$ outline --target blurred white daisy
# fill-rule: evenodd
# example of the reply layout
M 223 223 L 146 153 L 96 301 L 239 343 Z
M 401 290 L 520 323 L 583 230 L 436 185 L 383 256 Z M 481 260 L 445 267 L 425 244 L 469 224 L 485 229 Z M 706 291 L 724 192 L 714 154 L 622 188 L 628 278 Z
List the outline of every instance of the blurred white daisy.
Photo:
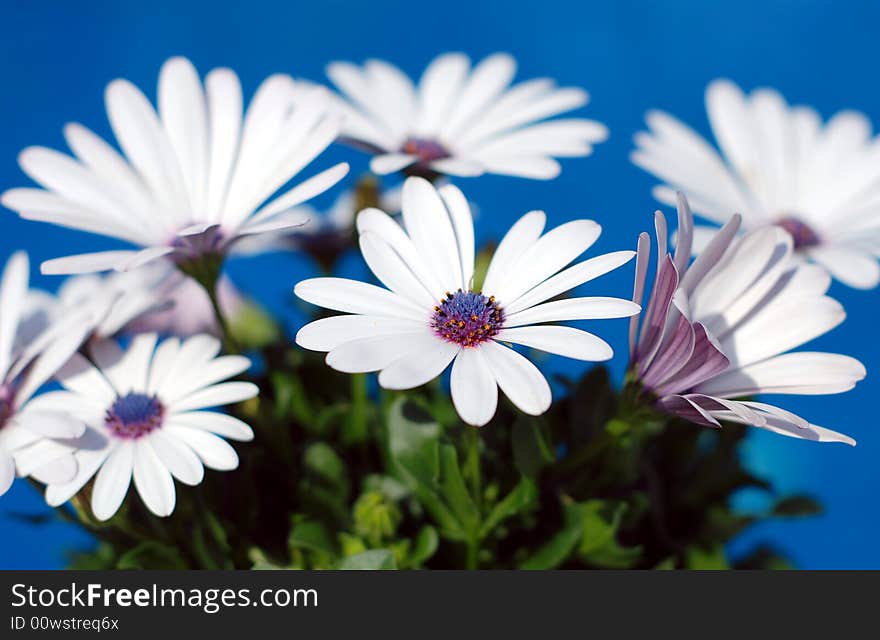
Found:
M 873 288 L 880 280 L 880 169 L 880 142 L 872 136 L 870 121 L 860 112 L 841 111 L 824 124 L 815 110 L 802 106 L 790 107 L 776 90 L 760 89 L 746 95 L 732 82 L 720 79 L 710 84 L 705 94 L 708 117 L 721 154 L 693 130 L 666 113 L 652 110 L 647 117 L 650 133 L 637 133 L 633 162 L 666 182 L 654 190 L 655 198 L 667 204 L 674 204 L 676 189 L 685 192 L 695 212 L 720 225 L 734 213 L 741 213 L 743 228 L 751 229 L 767 225 L 779 225 L 792 235 L 796 252 L 824 266 L 835 278 L 852 287 Z M 695 249 L 702 247 L 712 232 L 712 228 L 695 228 Z
M 112 340 L 90 344 L 91 361 L 77 353 L 59 372 L 58 379 L 65 390 L 56 392 L 69 411 L 89 427 L 76 443 L 77 474 L 67 483 L 50 483 L 46 490 L 47 503 L 56 507 L 71 498 L 94 476 L 91 498 L 92 511 L 99 520 L 107 520 L 118 511 L 132 480 L 144 504 L 157 516 L 168 516 L 175 508 L 174 478 L 190 486 L 202 482 L 205 467 L 226 471 L 238 467 L 237 453 L 223 438 L 246 441 L 254 437 L 250 426 L 231 416 L 205 409 L 242 401 L 257 396 L 258 388 L 250 382 L 224 381 L 250 367 L 249 359 L 235 355 L 218 357 L 221 342 L 212 336 L 198 335 L 184 341 L 172 337 L 157 345 L 156 334 L 138 334 L 125 351 Z
M 126 330 L 129 325 L 144 317 L 168 310 L 174 303 L 168 290 L 170 282 L 186 277 L 177 272 L 171 263 L 166 261 L 156 261 L 137 269 L 121 273 L 76 275 L 68 277 L 58 289 L 56 296 L 48 297 L 45 303 L 47 315 L 59 319 L 69 314 L 85 312 L 92 318 L 94 326 L 87 339 L 102 339 L 112 337 Z
M 62 448 L 54 446 L 52 440 L 80 436 L 85 428 L 82 422 L 69 416 L 65 404 L 53 392 L 34 395 L 80 346 L 93 325 L 84 316 L 73 314 L 54 323 L 45 310 L 46 293 L 29 291 L 29 262 L 26 253 L 18 252 L 9 259 L 0 281 L 0 496 L 8 490 L 16 476 L 31 476 L 43 482 L 69 480 L 76 471 L 76 464 L 72 456 Z
M 342 138 L 376 155 L 369 166 L 374 173 L 381 175 L 397 171 L 428 177 L 437 175 L 474 176 L 491 173 L 542 179 L 555 178 L 561 167 L 554 158 L 588 156 L 594 145 L 607 139 L 608 129 L 600 123 L 587 119 L 544 120 L 586 105 L 589 95 L 580 88 L 557 88 L 552 80 L 543 77 L 509 87 L 516 71 L 516 63 L 510 55 L 500 53 L 488 57 L 472 68 L 468 57 L 458 52 L 438 56 L 425 70 L 417 87 L 398 68 L 379 60 L 368 60 L 362 68 L 346 62 L 331 63 L 327 69 L 328 76 L 344 95 L 338 104 L 346 116 Z
M 43 273 L 84 273 L 110 269 L 127 270 L 166 255 L 182 265 L 208 255 L 222 257 L 239 238 L 303 224 L 301 216 L 289 210 L 331 187 L 348 172 L 347 164 L 339 164 L 301 183 L 266 204 L 262 204 L 317 157 L 339 133 L 339 116 L 329 114 L 330 92 L 317 86 L 304 93 L 296 91 L 294 81 L 286 75 L 272 75 L 260 85 L 244 116 L 241 88 L 236 74 L 228 69 L 215 69 L 206 76 L 203 87 L 196 70 L 188 60 L 177 57 L 165 62 L 158 81 L 158 114 L 138 88 L 123 79 L 110 82 L 105 95 L 109 121 L 125 157 L 80 124 L 68 124 L 63 132 L 76 158 L 42 147 L 27 148 L 18 156 L 22 169 L 45 189 L 13 189 L 3 194 L 1 203 L 28 219 L 39 220 L 124 240 L 143 249 L 106 251 L 50 260 L 42 265 Z
M 816 425 L 784 409 L 766 403 L 744 399 L 759 394 L 825 395 L 847 391 L 866 375 L 862 363 L 843 354 L 790 351 L 831 330 L 846 318 L 840 303 L 825 295 L 832 279 L 823 268 L 795 259 L 792 237 L 779 227 L 765 226 L 736 238 L 741 219 L 735 215 L 710 241 L 694 263 L 690 264 L 694 222 L 683 195 L 678 205 L 679 233 L 673 256 L 666 251 L 666 222 L 660 211 L 655 215 L 658 245 L 657 271 L 649 302 L 639 324 L 638 316 L 630 320 L 631 375 L 661 410 L 702 425 L 720 427 L 720 419 L 764 428 L 784 435 L 817 441 L 834 441 L 856 444 L 852 438 Z M 634 301 L 642 302 L 650 244 L 647 233 L 641 235 L 637 263 Z
M 379 384 L 392 390 L 417 387 L 439 376 L 452 362 L 451 389 L 453 403 L 465 423 L 484 426 L 496 412 L 498 386 L 519 409 L 533 416 L 545 412 L 552 402 L 549 384 L 532 362 L 501 343 L 512 343 L 581 360 L 598 361 L 612 358 L 612 348 L 599 337 L 577 328 L 544 324 L 558 321 L 626 317 L 638 312 L 639 306 L 627 300 L 602 297 L 581 297 L 545 302 L 622 265 L 634 257 L 631 250 L 602 255 L 564 269 L 594 243 L 602 230 L 593 220 L 578 220 L 566 223 L 543 235 L 545 213 L 536 211 L 524 215 L 504 237 L 493 257 L 481 289 L 474 290 L 474 234 L 472 217 L 465 197 L 451 184 L 438 190 L 423 178 L 410 178 L 403 184 L 402 217 L 406 230 L 378 208 L 360 211 L 357 221 L 361 251 L 371 271 L 387 288 L 340 278 L 317 278 L 299 282 L 294 291 L 300 298 L 319 306 L 349 314 L 320 319 L 301 328 L 295 340 L 303 348 L 327 352 L 327 365 L 349 373 L 379 371 Z

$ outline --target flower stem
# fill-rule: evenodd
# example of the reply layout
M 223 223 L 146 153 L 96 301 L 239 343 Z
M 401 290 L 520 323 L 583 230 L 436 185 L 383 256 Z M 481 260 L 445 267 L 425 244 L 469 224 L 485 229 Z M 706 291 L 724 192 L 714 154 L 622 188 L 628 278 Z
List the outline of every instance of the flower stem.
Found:
M 482 488 L 482 479 L 480 455 L 480 449 L 481 439 L 478 427 L 464 426 L 465 455 L 463 472 L 466 479 L 469 482 L 472 496 L 475 503 L 479 508 L 481 504 Z
M 179 269 L 186 275 L 192 278 L 202 286 L 208 296 L 218 327 L 221 331 L 225 349 L 230 353 L 240 353 L 241 349 L 235 340 L 221 308 L 218 292 L 218 286 L 223 264 L 223 256 L 219 254 L 206 254 L 178 264 Z

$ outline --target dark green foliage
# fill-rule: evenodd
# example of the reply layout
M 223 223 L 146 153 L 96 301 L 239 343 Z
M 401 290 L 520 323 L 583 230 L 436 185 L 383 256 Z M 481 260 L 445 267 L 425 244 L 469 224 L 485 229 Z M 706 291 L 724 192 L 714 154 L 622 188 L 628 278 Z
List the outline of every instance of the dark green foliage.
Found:
M 611 388 L 605 369 L 595 368 L 578 381 L 563 381 L 567 390 L 543 417 L 525 416 L 502 401 L 493 422 L 479 430 L 461 424 L 440 381 L 406 394 L 370 390 L 368 377 L 339 374 L 326 367 L 321 356 L 276 346 L 262 351 L 270 375 L 260 378 L 261 398 L 236 407 L 234 412 L 255 427 L 255 441 L 235 444 L 242 461 L 238 470 L 227 473 L 206 472 L 205 483 L 195 488 L 177 485 L 178 504 L 173 516 L 162 520 L 149 514 L 132 491 L 123 508 L 109 523 L 96 523 L 88 517 L 86 494 L 77 498 L 78 514 L 101 542 L 94 552 L 75 554 L 70 565 L 79 568 L 331 568 L 348 569 L 443 568 L 673 568 L 718 569 L 732 566 L 724 545 L 760 518 L 731 510 L 731 495 L 743 488 L 771 489 L 742 466 L 738 453 L 747 429 L 731 425 L 717 431 L 669 420 L 631 402 Z M 811 515 L 820 507 L 804 495 L 780 500 L 766 518 Z M 784 568 L 790 565 L 771 550 L 761 547 L 735 565 L 744 568 Z

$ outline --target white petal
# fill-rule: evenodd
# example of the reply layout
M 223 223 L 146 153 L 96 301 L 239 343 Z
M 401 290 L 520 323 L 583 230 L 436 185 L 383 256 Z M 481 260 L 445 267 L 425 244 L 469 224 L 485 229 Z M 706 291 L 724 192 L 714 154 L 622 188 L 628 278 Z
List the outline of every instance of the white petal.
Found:
M 315 305 L 342 312 L 407 319 L 426 322 L 429 315 L 429 309 L 421 309 L 413 303 L 392 292 L 374 285 L 346 279 L 326 277 L 303 280 L 295 286 L 294 293 L 300 298 Z
M 458 247 L 458 252 L 460 257 L 464 288 L 468 289 L 472 287 L 473 281 L 475 255 L 475 246 L 473 220 L 469 204 L 462 191 L 453 185 L 449 184 L 441 187 L 438 191 L 448 210 L 455 234 Z
M 17 417 L 17 422 L 26 428 L 45 437 L 58 439 L 75 438 L 81 436 L 85 430 L 85 423 L 71 415 L 54 411 L 54 412 L 42 410 L 29 409 L 19 413 Z
M 116 343 L 108 340 L 92 344 L 91 352 L 95 362 L 102 372 L 113 385 L 119 395 L 124 395 L 131 391 L 142 391 L 147 389 L 149 368 L 157 338 L 156 334 L 137 334 L 126 351 L 122 351 Z
M 202 462 L 189 446 L 177 439 L 166 435 L 162 429 L 158 429 L 150 434 L 149 438 L 145 438 L 145 444 L 149 444 L 161 462 L 172 475 L 183 483 L 192 486 L 199 484 L 205 476 L 205 471 Z M 177 415 L 174 422 L 177 423 Z
M 205 85 L 210 127 L 210 166 L 208 175 L 206 217 L 212 220 L 219 220 L 221 211 L 224 204 L 235 159 L 238 151 L 243 105 L 240 83 L 235 73 L 228 69 L 215 69 L 206 76 Z
M 181 412 L 236 403 L 258 396 L 259 389 L 255 384 L 248 382 L 225 382 L 201 389 L 170 404 L 170 410 L 174 412 Z
M 497 290 L 501 283 L 508 275 L 508 271 L 520 258 L 540 237 L 546 222 L 546 215 L 541 211 L 532 211 L 521 217 L 510 229 L 499 244 L 490 262 L 483 285 L 483 290 L 489 292 Z
M 484 156 L 480 158 L 487 172 L 510 176 L 544 180 L 549 180 L 558 176 L 562 170 L 558 162 L 551 158 L 538 156 L 512 156 L 499 154 L 495 156 Z
M 116 392 L 102 374 L 84 357 L 77 353 L 73 355 L 67 363 L 58 371 L 57 378 L 64 388 L 91 399 L 107 407 L 112 403 L 116 396 Z
M 369 337 L 344 343 L 329 352 L 325 360 L 330 367 L 348 373 L 374 372 L 383 369 L 399 359 L 408 356 L 414 356 L 435 345 L 440 339 L 432 334 L 426 328 L 416 333 Z
M 461 53 L 449 53 L 436 57 L 423 73 L 418 89 L 419 99 L 418 112 L 415 123 L 415 132 L 419 135 L 428 136 L 436 133 L 444 123 L 459 96 L 470 65 L 468 58 Z
M 152 513 L 160 517 L 168 516 L 173 512 L 176 501 L 176 496 L 173 480 L 170 472 L 164 465 L 152 447 L 150 438 L 145 438 L 135 443 L 134 449 L 133 472 L 135 486 L 144 503 Z
M 235 376 L 249 369 L 252 361 L 243 356 L 232 355 L 219 357 L 210 361 L 198 369 L 194 369 L 185 377 L 181 376 L 179 382 L 173 387 L 162 387 L 162 397 L 167 403 L 172 403 L 200 389 Z
M 134 443 L 128 441 L 117 444 L 97 473 L 92 491 L 91 504 L 95 517 L 102 521 L 108 520 L 117 512 L 127 492 L 131 479 L 134 455 Z
M 80 449 L 74 454 L 77 464 L 77 474 L 71 481 L 64 484 L 51 485 L 47 486 L 45 495 L 47 504 L 54 507 L 62 504 L 72 497 L 89 481 L 111 452 L 111 447 L 100 447 L 92 449 Z
M 372 272 L 386 287 L 420 307 L 430 309 L 436 302 L 433 297 L 412 272 L 392 247 L 376 234 L 371 232 L 360 233 L 359 243 L 363 257 Z
M 853 358 L 838 354 L 807 352 L 795 352 L 780 355 L 744 368 L 727 371 L 698 387 L 698 392 L 723 397 L 740 397 L 763 393 L 802 394 L 806 395 L 839 393 L 853 388 L 857 382 L 866 376 L 865 366 Z
M 512 403 L 525 413 L 532 415 L 540 415 L 548 409 L 552 401 L 551 391 L 547 381 L 534 364 L 518 353 L 493 341 L 491 341 L 479 346 L 499 386 Z
M 637 313 L 641 310 L 640 306 L 628 300 L 605 297 L 584 297 L 567 299 L 549 302 L 512 314 L 504 320 L 504 326 L 508 328 L 525 325 L 572 320 L 593 319 L 603 319 L 629 317 Z
M 462 277 L 460 251 L 452 224 L 444 202 L 433 185 L 425 179 L 413 177 L 404 182 L 402 213 L 405 226 L 413 243 L 435 276 L 448 292 L 467 286 Z
M 56 484 L 63 484 L 71 481 L 76 475 L 78 467 L 76 461 L 76 459 L 71 452 L 66 455 L 56 458 L 50 462 L 40 467 L 33 470 L 30 475 L 39 482 L 47 485 Z
M 504 329 L 495 336 L 496 340 L 518 344 L 535 349 L 584 361 L 605 361 L 613 358 L 613 350 L 604 340 L 592 334 L 575 328 L 562 326 L 528 326 L 515 328 Z
M 473 426 L 483 426 L 491 420 L 497 408 L 498 392 L 498 385 L 481 348 L 467 348 L 460 351 L 453 364 L 450 383 L 452 400 L 457 412 L 463 421 Z
M 425 323 L 406 319 L 401 319 L 363 315 L 340 315 L 317 320 L 306 325 L 299 330 L 295 340 L 298 345 L 306 349 L 327 352 L 346 342 L 379 335 L 393 335 L 401 333 L 413 333 L 424 329 Z
M 137 255 L 138 251 L 124 250 L 118 250 L 74 255 L 45 261 L 41 265 L 41 273 L 48 275 L 63 275 L 91 273 L 120 268 Z
M 409 354 L 404 356 L 382 369 L 378 377 L 379 384 L 386 389 L 402 390 L 414 388 L 425 384 L 440 375 L 448 366 L 459 350 L 458 345 L 438 340 L 429 347 L 421 350 L 415 355 Z
M 6 493 L 11 486 L 15 478 L 15 464 L 13 458 L 6 452 L 0 449 L 0 496 Z
M 809 250 L 810 257 L 818 262 L 828 270 L 834 278 L 851 287 L 862 289 L 873 289 L 880 281 L 880 266 L 874 256 L 859 251 L 833 247 L 820 247 Z
M 250 426 L 235 417 L 225 414 L 208 411 L 195 411 L 174 414 L 174 424 L 207 431 L 229 439 L 241 441 L 249 441 L 253 439 L 254 433 Z
M 28 286 L 29 274 L 29 262 L 26 252 L 19 251 L 12 255 L 7 262 L 0 284 L 0 378 L 4 377 L 9 369 L 12 359 L 13 344 L 19 324 Z
M 387 153 L 373 157 L 370 162 L 370 170 L 377 175 L 386 175 L 403 169 L 411 165 L 417 161 L 417 157 L 409 154 L 401 153 Z
M 180 439 L 195 451 L 206 467 L 217 470 L 225 471 L 237 468 L 238 464 L 238 457 L 234 449 L 221 438 L 207 431 L 176 425 L 169 423 L 166 427 L 169 435 Z
M 504 305 L 505 313 L 512 314 L 536 305 L 618 268 L 631 260 L 635 253 L 631 251 L 620 251 L 595 257 L 568 268 L 536 286 L 512 302 Z

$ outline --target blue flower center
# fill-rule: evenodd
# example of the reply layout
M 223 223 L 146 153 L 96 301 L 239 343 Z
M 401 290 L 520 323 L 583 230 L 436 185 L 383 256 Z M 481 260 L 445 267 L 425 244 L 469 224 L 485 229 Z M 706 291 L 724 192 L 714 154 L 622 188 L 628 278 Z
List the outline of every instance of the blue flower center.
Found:
M 488 297 L 479 292 L 459 290 L 454 293 L 447 292 L 445 298 L 434 309 L 431 325 L 437 335 L 447 341 L 466 347 L 474 347 L 494 337 L 501 330 L 504 318 L 503 311 L 496 302 L 494 296 Z
M 164 408 L 156 396 L 135 392 L 130 392 L 123 396 L 118 396 L 105 415 L 105 425 L 116 436 L 128 439 L 137 439 L 153 431 L 161 426 L 164 413 Z
M 789 216 L 777 221 L 776 224 L 788 232 L 793 238 L 794 247 L 796 250 L 819 245 L 821 241 L 817 233 L 808 225 L 798 218 Z
M 424 166 L 429 164 L 434 161 L 450 157 L 450 154 L 444 146 L 435 140 L 418 138 L 409 138 L 402 147 L 402 152 L 408 154 L 417 156 L 419 160 L 419 164 Z

